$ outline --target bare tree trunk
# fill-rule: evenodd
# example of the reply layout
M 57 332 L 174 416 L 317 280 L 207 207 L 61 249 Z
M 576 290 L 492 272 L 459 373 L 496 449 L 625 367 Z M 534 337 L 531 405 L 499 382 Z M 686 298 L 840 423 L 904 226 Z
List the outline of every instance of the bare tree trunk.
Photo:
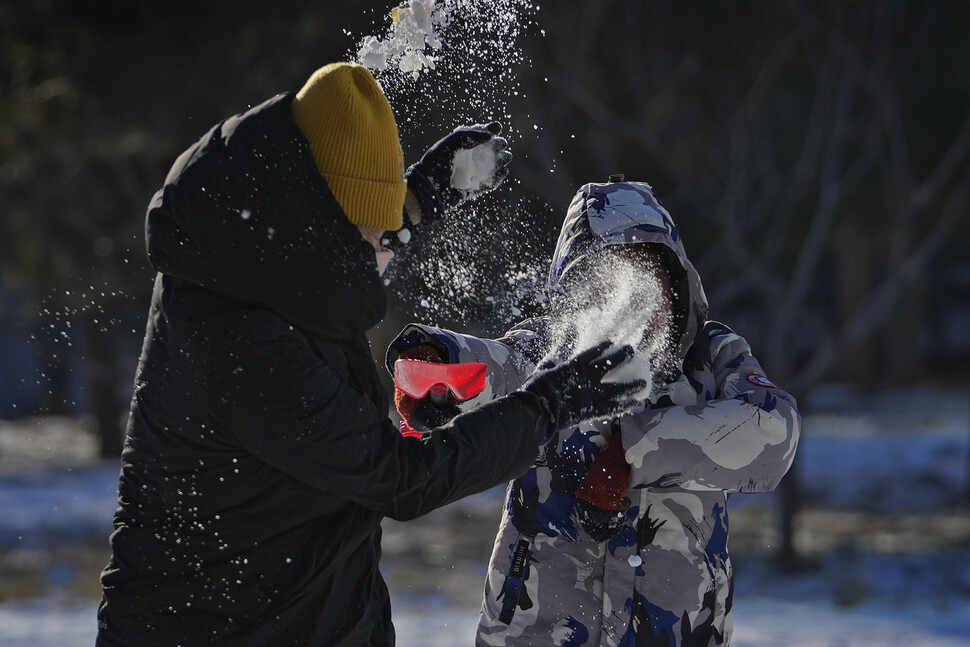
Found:
M 970 395 L 965 395 L 966 409 L 967 418 L 966 421 L 967 425 L 966 426 L 968 434 L 967 469 L 966 476 L 966 499 L 964 503 L 967 510 L 970 510 Z
M 86 313 L 83 318 L 85 345 L 85 364 L 88 389 L 99 441 L 99 453 L 102 458 L 114 458 L 119 456 L 123 447 L 123 431 L 121 423 L 121 413 L 116 392 L 116 374 L 114 370 L 108 333 L 93 320 L 91 313 Z
M 687 16 L 669 4 L 585 3 L 580 20 L 570 11 L 545 15 L 547 36 L 534 58 L 552 63 L 542 68 L 550 83 L 536 83 L 525 113 L 543 116 L 542 144 L 517 172 L 523 183 L 552 200 L 564 200 L 558 194 L 619 169 L 655 183 L 686 237 L 696 266 L 703 276 L 714 317 L 754 323 L 743 330 L 772 377 L 797 397 L 832 376 L 874 383 L 890 375 L 912 379 L 920 367 L 917 334 L 921 312 L 915 295 L 925 291 L 919 282 L 929 261 L 954 231 L 970 200 L 970 118 L 953 117 L 934 155 L 926 155 L 924 135 L 916 139 L 906 86 L 937 65 L 920 47 L 921 38 L 934 38 L 931 26 L 939 13 L 928 5 L 819 4 L 796 0 L 779 5 L 772 31 L 751 33 L 763 54 L 720 66 L 719 50 L 685 45 L 661 30 L 651 40 L 641 38 L 642 25 L 675 26 Z M 781 486 L 781 562 L 789 569 L 798 567 L 794 527 L 801 502 L 797 462 Z M 705 74 L 718 76 L 717 92 L 705 93 Z M 833 259 L 836 267 L 826 285 L 820 283 Z M 569 177 L 570 170 L 591 168 L 583 177 Z
M 839 279 L 832 288 L 838 292 L 836 296 L 839 322 L 848 321 L 859 306 L 873 289 L 875 281 L 873 270 L 872 245 L 858 227 L 850 222 L 839 228 L 834 245 L 836 258 L 835 265 Z M 854 383 L 862 383 L 877 371 L 877 349 L 872 336 L 867 336 L 846 348 L 837 364 L 834 373 L 836 377 Z
M 798 462 L 797 457 L 780 486 L 781 502 L 779 514 L 779 522 L 781 541 L 777 554 L 777 561 L 782 570 L 789 573 L 794 573 L 801 570 L 802 565 L 795 541 L 795 527 L 797 515 L 803 506 L 798 481 Z
M 922 350 L 919 332 L 920 328 L 920 315 L 924 310 L 922 300 L 925 289 L 921 284 L 924 272 L 921 272 L 901 286 L 894 311 L 889 320 L 889 329 L 888 340 L 890 347 L 888 351 L 889 364 L 886 371 L 892 384 L 906 384 L 922 373 L 923 366 L 921 361 L 925 354 Z

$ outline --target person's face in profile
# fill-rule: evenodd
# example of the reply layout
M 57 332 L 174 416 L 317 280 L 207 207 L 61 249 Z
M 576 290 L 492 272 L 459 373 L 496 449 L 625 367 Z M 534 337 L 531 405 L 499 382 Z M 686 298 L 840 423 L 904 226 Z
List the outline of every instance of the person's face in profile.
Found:
M 381 242 L 386 230 L 370 227 L 356 226 L 364 240 L 371 244 L 375 251 L 379 275 L 383 275 L 389 262 L 393 256 L 393 252 L 383 247 Z

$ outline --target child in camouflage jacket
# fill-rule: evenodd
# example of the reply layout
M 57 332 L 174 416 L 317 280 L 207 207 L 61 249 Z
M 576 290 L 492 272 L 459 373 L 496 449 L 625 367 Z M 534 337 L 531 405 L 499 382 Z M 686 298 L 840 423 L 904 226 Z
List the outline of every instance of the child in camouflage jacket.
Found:
M 707 320 L 708 304 L 697 272 L 686 256 L 679 232 L 647 183 L 615 181 L 582 186 L 568 209 L 551 266 L 549 284 L 553 316 L 524 321 L 497 340 L 482 339 L 428 326 L 409 324 L 388 349 L 389 368 L 401 354 L 450 363 L 483 362 L 488 366 L 483 392 L 461 404 L 451 395 L 451 411 L 470 408 L 516 389 L 546 356 L 565 353 L 583 337 L 609 336 L 623 327 L 608 318 L 640 322 L 633 328 L 648 361 L 640 366 L 653 385 L 639 410 L 559 432 L 559 440 L 550 444 L 524 476 L 512 481 L 490 561 L 476 643 L 482 645 L 710 646 L 731 643 L 733 576 L 728 549 L 727 494 L 773 490 L 792 464 L 801 422 L 795 399 L 769 380 L 745 340 L 723 324 Z M 397 403 L 411 423 L 420 428 L 421 411 L 441 411 L 398 391 Z M 629 277 L 654 297 L 646 308 L 609 276 Z M 582 307 L 600 312 L 600 320 L 581 318 Z

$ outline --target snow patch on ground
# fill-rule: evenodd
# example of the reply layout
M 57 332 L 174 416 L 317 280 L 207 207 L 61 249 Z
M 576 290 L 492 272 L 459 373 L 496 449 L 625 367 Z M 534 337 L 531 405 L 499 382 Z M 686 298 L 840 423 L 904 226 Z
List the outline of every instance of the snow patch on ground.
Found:
M 101 539 L 105 541 L 112 528 L 112 516 L 117 506 L 117 494 L 119 465 L 111 463 L 92 468 L 65 468 L 52 472 L 36 470 L 0 480 L 0 546 L 48 547 L 70 542 L 79 542 Z
M 5 647 L 74 647 L 78 645 L 93 645 L 97 631 L 96 606 L 90 602 L 65 604 L 42 599 L 23 602 L 0 604 L 0 643 Z
M 833 534 L 828 543 L 816 536 L 806 552 L 807 571 L 786 577 L 770 564 L 767 547 L 777 540 L 760 533 L 775 523 L 770 512 L 777 495 L 732 496 L 732 542 L 737 579 L 734 610 L 736 647 L 880 647 L 887 645 L 932 645 L 936 647 L 970 647 L 970 534 L 965 507 L 970 456 L 970 395 L 924 388 L 868 395 L 839 388 L 803 396 L 805 430 L 798 457 L 802 488 L 813 497 L 798 524 L 801 534 Z M 63 647 L 93 643 L 96 632 L 97 573 L 107 558 L 106 542 L 115 505 L 118 463 L 98 461 L 88 421 L 58 418 L 0 422 L 0 569 L 9 569 L 0 575 L 0 643 L 6 647 Z M 409 523 L 386 522 L 382 569 L 388 581 L 399 646 L 472 644 L 490 544 L 502 512 L 502 487 L 461 500 Z M 30 568 L 40 573 L 29 594 L 15 584 Z M 883 489 L 891 492 L 881 498 L 862 494 Z M 920 475 L 938 474 L 938 482 Z

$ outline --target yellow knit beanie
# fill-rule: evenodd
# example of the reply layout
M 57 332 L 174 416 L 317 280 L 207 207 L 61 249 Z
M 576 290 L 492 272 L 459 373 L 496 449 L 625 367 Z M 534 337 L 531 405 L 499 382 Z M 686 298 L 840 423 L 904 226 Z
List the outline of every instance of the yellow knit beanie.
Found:
M 349 63 L 334 63 L 322 67 L 313 74 L 292 101 L 292 113 L 297 124 L 306 137 L 320 172 L 351 223 L 361 226 L 393 231 L 401 228 L 406 184 L 404 177 L 403 154 L 393 113 L 387 98 L 370 72 L 361 65 Z

